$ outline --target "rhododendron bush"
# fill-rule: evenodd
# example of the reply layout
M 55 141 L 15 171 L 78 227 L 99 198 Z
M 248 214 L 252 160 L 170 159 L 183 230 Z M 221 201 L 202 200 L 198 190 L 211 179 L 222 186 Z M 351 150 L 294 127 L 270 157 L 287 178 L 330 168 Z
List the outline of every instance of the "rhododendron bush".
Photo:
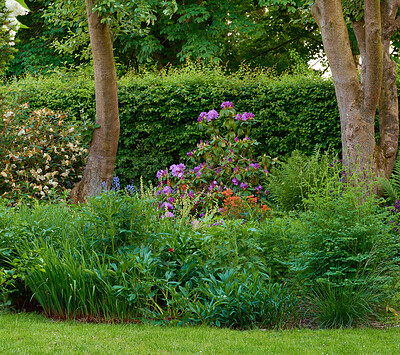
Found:
M 219 213 L 236 217 L 243 217 L 247 210 L 254 209 L 264 213 L 268 211 L 266 182 L 269 166 L 277 161 L 264 154 L 258 157 L 253 156 L 254 146 L 260 143 L 250 137 L 251 127 L 255 123 L 254 114 L 250 113 L 237 114 L 231 102 L 222 102 L 220 113 L 215 110 L 200 113 L 198 119 L 199 129 L 204 130 L 209 139 L 199 142 L 194 150 L 187 153 L 189 162 L 172 165 L 168 168 L 158 171 L 157 176 L 159 180 L 157 194 L 162 218 L 173 217 L 179 208 L 181 199 L 191 199 L 194 205 L 193 212 L 203 216 L 209 209 L 218 209 Z
M 9 199 L 11 204 L 16 204 L 25 198 L 49 199 L 51 194 L 59 196 L 68 191 L 81 177 L 87 154 L 87 150 L 82 141 L 78 123 L 72 124 L 67 122 L 65 115 L 53 112 L 45 108 L 31 112 L 27 104 L 12 110 L 7 110 L 3 112 L 0 124 L 0 157 L 1 161 L 0 178 L 0 196 Z

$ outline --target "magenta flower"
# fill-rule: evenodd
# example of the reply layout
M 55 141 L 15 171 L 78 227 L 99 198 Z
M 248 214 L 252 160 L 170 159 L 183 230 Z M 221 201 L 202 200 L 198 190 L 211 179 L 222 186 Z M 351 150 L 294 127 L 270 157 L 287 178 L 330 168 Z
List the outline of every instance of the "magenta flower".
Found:
M 262 190 L 262 186 L 260 185 L 256 187 L 255 186 L 255 191 L 258 192 Z
M 186 168 L 184 164 L 180 163 L 182 164 L 176 165 L 171 165 L 170 168 L 172 176 L 177 177 L 180 179 L 184 178 L 183 177 L 185 168 Z
M 161 219 L 166 218 L 171 218 L 175 217 L 173 213 L 168 211 L 160 217 Z
M 217 184 L 217 181 L 214 180 L 211 185 L 210 185 L 208 189 L 209 191 L 213 190 L 216 185 L 217 187 L 218 182 Z
M 244 112 L 242 116 L 242 121 L 246 121 L 251 119 L 254 118 L 254 114 L 252 113 L 250 113 Z
M 197 120 L 199 121 L 197 122 L 202 122 L 203 120 L 207 115 L 207 113 L 205 112 L 201 112 Z
M 236 142 L 240 141 L 239 140 L 238 137 L 235 137 L 234 140 Z
M 242 115 L 238 114 L 235 116 L 235 120 L 239 120 L 239 122 L 242 118 Z
M 164 209 L 167 208 L 169 210 L 174 208 L 172 204 L 168 202 L 163 202 L 160 207 L 160 209 Z
M 250 166 L 257 170 L 258 169 L 260 168 L 259 164 L 257 163 L 251 163 Z
M 240 186 L 244 191 L 248 186 L 248 184 L 244 182 L 240 184 Z
M 239 180 L 236 178 L 234 178 L 231 180 L 232 182 L 235 186 L 239 184 Z
M 225 102 L 224 101 L 221 105 L 221 108 L 224 109 L 233 108 L 233 103 L 228 101 Z
M 163 194 L 165 195 L 169 194 L 174 192 L 173 191 L 171 187 L 169 186 L 165 186 L 162 191 Z
M 219 115 L 217 111 L 216 110 L 212 110 L 207 113 L 207 121 L 209 122 L 219 117 Z
M 166 170 L 159 170 L 156 175 L 156 176 L 159 180 L 162 179 L 165 175 L 166 177 L 168 173 L 168 169 L 164 169 Z

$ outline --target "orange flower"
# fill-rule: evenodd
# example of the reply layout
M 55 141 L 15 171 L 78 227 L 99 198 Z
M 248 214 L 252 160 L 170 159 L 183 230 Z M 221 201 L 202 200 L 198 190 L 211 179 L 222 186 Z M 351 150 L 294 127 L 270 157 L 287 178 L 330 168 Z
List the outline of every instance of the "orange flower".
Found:
M 223 195 L 227 196 L 229 197 L 233 195 L 233 193 L 231 189 L 226 189 L 228 190 L 223 191 L 222 194 Z
M 266 205 L 263 205 L 262 208 L 263 211 L 267 211 L 271 209 Z
M 187 187 L 184 183 L 182 186 L 182 190 L 184 191 L 188 188 Z

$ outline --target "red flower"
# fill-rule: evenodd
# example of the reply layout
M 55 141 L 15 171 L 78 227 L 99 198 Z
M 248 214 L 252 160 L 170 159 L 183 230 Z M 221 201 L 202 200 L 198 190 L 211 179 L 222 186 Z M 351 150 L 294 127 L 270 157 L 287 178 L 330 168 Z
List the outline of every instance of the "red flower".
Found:
M 169 252 L 173 252 L 174 251 L 173 248 L 169 248 Z

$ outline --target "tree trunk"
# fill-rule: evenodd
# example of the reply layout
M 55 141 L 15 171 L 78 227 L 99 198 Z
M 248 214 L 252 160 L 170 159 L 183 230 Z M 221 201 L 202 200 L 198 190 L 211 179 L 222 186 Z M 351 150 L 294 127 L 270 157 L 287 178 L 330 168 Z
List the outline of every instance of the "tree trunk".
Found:
M 113 46 L 111 34 L 108 27 L 105 23 L 101 23 L 101 19 L 97 13 L 93 13 L 94 0 L 85 0 L 89 27 L 90 40 L 93 58 L 95 85 L 96 111 L 96 126 L 92 138 L 85 170 L 82 180 L 73 188 L 70 196 L 72 203 L 78 203 L 85 202 L 86 198 L 97 195 L 101 192 L 103 182 L 109 187 L 112 180 L 118 145 L 120 127 L 118 109 L 117 86 L 117 81 L 115 65 L 113 53 Z
M 390 57 L 390 39 L 396 29 L 396 12 L 399 6 L 399 0 L 364 0 L 364 19 L 353 23 L 353 28 L 356 35 L 362 61 L 361 74 L 361 82 L 353 58 L 348 35 L 347 27 L 344 19 L 341 0 L 316 0 L 312 8 L 312 13 L 321 31 L 325 51 L 330 64 L 340 116 L 344 164 L 351 170 L 364 173 L 371 170 L 376 174 L 390 176 L 397 150 L 398 140 L 398 117 L 396 75 L 396 68 Z M 380 140 L 377 146 L 375 139 L 375 115 L 379 103 L 379 128 Z

